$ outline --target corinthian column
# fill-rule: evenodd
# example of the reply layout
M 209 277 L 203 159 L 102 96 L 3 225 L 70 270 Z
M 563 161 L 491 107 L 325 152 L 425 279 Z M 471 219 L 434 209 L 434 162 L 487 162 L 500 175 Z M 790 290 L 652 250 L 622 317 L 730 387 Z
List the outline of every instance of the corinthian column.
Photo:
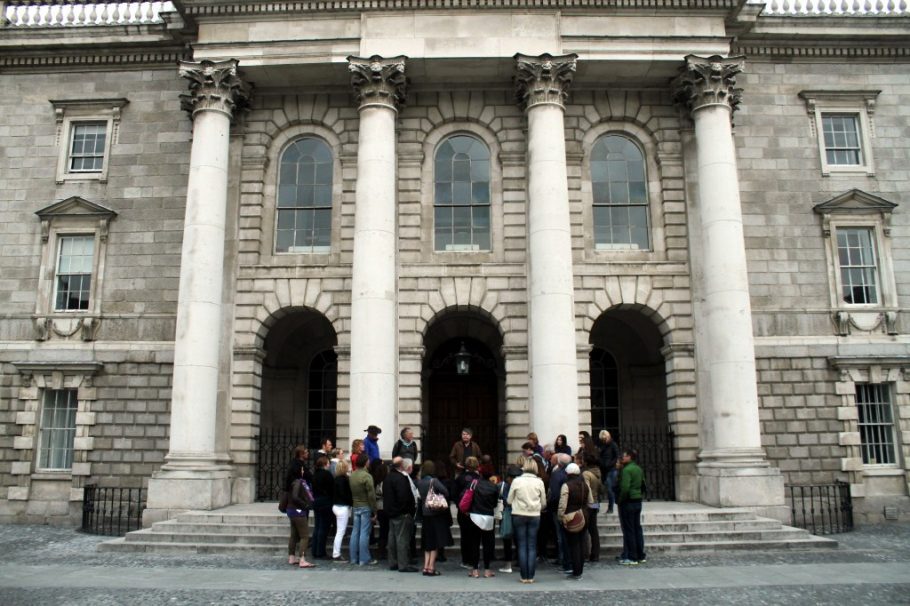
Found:
M 368 58 L 348 57 L 352 85 L 360 116 L 358 144 L 352 284 L 350 369 L 350 436 L 356 437 L 369 425 L 378 425 L 383 431 L 380 438 L 381 453 L 385 457 L 390 454 L 396 431 L 398 351 L 397 296 L 396 173 L 396 120 L 398 107 L 404 102 L 406 90 L 405 57 L 383 58 L 375 56 Z
M 216 453 L 216 415 L 221 327 L 225 228 L 227 197 L 229 138 L 232 115 L 248 100 L 249 87 L 238 77 L 236 60 L 219 61 L 179 62 L 179 74 L 189 80 L 189 95 L 181 95 L 182 107 L 191 114 L 193 125 L 178 298 L 170 424 L 169 452 L 161 469 L 149 482 L 148 507 L 153 510 L 213 509 L 230 503 L 230 468 L 225 454 Z
M 516 61 L 517 101 L 528 116 L 528 161 L 529 315 L 530 429 L 543 436 L 577 435 L 579 424 L 572 253 L 564 129 L 564 105 L 576 66 L 576 55 L 553 56 L 546 54 L 536 57 L 517 54 Z
M 700 57 L 689 55 L 681 75 L 674 82 L 674 98 L 689 111 L 694 122 L 697 153 L 697 214 L 700 225 L 704 277 L 699 285 L 703 301 L 700 321 L 704 322 L 699 358 L 704 365 L 709 392 L 699 399 L 701 435 L 701 448 L 698 467 L 700 500 L 711 505 L 760 507 L 776 517 L 786 517 L 786 512 L 772 510 L 784 505 L 783 481 L 778 469 L 769 467 L 761 443 L 751 311 L 741 206 L 731 117 L 741 100 L 741 89 L 735 88 L 735 76 L 744 69 L 743 57 Z

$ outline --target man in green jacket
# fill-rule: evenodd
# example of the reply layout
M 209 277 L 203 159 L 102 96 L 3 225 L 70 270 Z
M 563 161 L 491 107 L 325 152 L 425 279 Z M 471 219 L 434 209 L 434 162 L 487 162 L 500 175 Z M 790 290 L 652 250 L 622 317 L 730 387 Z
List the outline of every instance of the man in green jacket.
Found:
M 633 566 L 646 562 L 643 533 L 641 525 L 643 472 L 637 463 L 638 452 L 634 449 L 628 448 L 623 451 L 619 498 L 621 527 L 623 536 L 623 553 L 620 563 L 627 566 Z
M 353 527 L 350 542 L 350 560 L 351 564 L 364 566 L 377 564 L 376 560 L 372 559 L 369 550 L 369 537 L 377 508 L 375 489 L 373 478 L 366 470 L 368 459 L 365 455 L 356 458 L 354 471 L 349 480 L 352 498 L 353 514 Z

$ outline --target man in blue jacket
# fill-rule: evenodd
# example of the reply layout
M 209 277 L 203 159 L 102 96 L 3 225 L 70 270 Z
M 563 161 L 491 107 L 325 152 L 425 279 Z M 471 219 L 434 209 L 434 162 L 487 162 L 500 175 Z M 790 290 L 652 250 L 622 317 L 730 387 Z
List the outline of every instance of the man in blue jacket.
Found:
M 374 425 L 370 425 L 365 431 L 367 435 L 364 440 L 365 453 L 368 458 L 370 464 L 375 460 L 381 460 L 378 443 L 378 437 L 382 430 L 378 427 Z

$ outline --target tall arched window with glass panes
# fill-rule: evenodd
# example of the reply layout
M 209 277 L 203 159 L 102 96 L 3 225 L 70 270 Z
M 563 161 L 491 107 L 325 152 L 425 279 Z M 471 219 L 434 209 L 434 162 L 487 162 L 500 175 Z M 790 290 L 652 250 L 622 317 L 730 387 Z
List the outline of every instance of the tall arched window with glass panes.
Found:
M 277 223 L 275 249 L 277 253 L 324 253 L 330 251 L 331 241 L 332 194 L 333 182 L 333 159 L 331 151 L 326 142 L 315 137 L 304 137 L 293 142 L 285 149 L 280 158 L 277 204 Z
M 491 247 L 490 222 L 490 150 L 479 138 L 464 134 L 456 134 L 445 139 L 436 150 L 434 166 L 435 197 L 434 201 L 435 251 L 488 251 Z
M 599 138 L 592 148 L 590 161 L 593 201 L 593 230 L 595 250 L 650 250 L 649 204 L 644 156 L 640 146 L 629 138 L 618 134 L 608 134 Z

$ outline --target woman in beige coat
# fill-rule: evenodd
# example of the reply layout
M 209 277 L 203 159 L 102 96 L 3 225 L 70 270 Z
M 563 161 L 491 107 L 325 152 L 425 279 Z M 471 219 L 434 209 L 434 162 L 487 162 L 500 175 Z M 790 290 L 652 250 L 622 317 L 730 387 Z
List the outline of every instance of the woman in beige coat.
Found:
M 520 572 L 520 583 L 533 583 L 536 570 L 537 552 L 537 536 L 540 525 L 540 515 L 546 505 L 546 496 L 543 482 L 537 475 L 537 465 L 533 459 L 521 458 L 519 462 L 523 474 L 513 480 L 508 495 L 508 502 L 512 509 L 512 516 L 514 539 L 517 547 Z

